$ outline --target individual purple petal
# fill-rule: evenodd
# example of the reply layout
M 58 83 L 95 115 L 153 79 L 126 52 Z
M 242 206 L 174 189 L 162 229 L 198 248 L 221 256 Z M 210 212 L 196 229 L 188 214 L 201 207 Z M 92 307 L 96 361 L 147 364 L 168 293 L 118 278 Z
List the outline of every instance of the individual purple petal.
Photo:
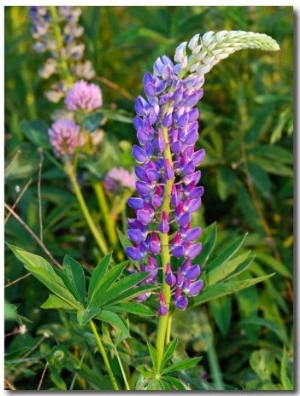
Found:
M 148 225 L 152 220 L 154 215 L 153 211 L 147 210 L 148 209 L 144 209 L 140 210 L 137 210 L 136 216 L 137 214 L 137 219 L 144 225 Z
M 188 212 L 187 212 L 177 217 L 178 224 L 181 226 L 185 226 L 186 224 L 190 222 L 191 216 L 192 215 Z
M 203 288 L 204 284 L 203 280 L 201 279 L 196 282 L 192 283 L 191 283 L 187 291 L 187 295 L 188 294 L 192 296 L 197 296 Z
M 128 238 L 133 242 L 137 244 L 138 244 L 145 240 L 145 236 L 144 235 L 141 231 L 142 230 L 134 229 L 129 229 L 127 232 Z
M 191 161 L 189 162 L 184 166 L 182 172 L 186 175 L 192 174 L 195 170 L 195 166 L 193 162 L 194 161 Z
M 183 257 L 185 253 L 184 247 L 182 245 L 178 245 L 173 247 L 172 246 L 171 250 L 174 257 L 179 258 Z
M 138 302 L 141 302 L 147 300 L 151 294 L 150 292 L 146 292 L 146 293 L 141 294 L 134 299 Z
M 179 117 L 176 121 L 177 126 L 179 127 L 183 127 L 189 122 L 189 118 L 188 113 L 185 112 L 184 114 Z
M 191 132 L 189 132 L 183 141 L 184 144 L 189 145 L 194 145 L 197 141 L 199 137 L 199 133 L 198 133 L 197 129 L 193 129 Z
M 145 116 L 148 115 L 150 106 L 149 105 L 147 101 L 141 96 L 140 96 L 136 99 L 135 106 L 135 110 L 137 114 L 141 116 Z
M 188 193 L 185 194 L 191 199 L 197 199 L 201 197 L 202 197 L 202 196 L 204 192 L 204 187 L 200 186 L 195 188 L 194 188 Z
M 136 145 L 134 145 L 132 149 L 132 153 L 137 162 L 143 164 L 141 163 L 145 163 L 148 160 L 148 156 L 145 150 Z
M 177 308 L 181 310 L 185 310 L 187 308 L 188 304 L 188 298 L 185 296 L 183 296 L 182 297 L 180 288 L 177 288 L 174 297 L 174 303 Z
M 173 273 L 171 269 L 170 263 L 167 263 L 166 270 L 166 277 L 165 279 L 167 284 L 171 287 L 173 287 L 176 283 L 176 277 Z
M 201 165 L 200 164 L 203 160 L 205 156 L 205 150 L 203 149 L 201 149 L 197 151 L 193 156 L 193 161 L 195 166 Z
M 159 229 L 163 234 L 167 234 L 169 231 L 170 227 L 168 223 L 168 217 L 165 211 L 163 211 L 162 214 L 162 219 L 159 225 Z
M 193 265 L 184 273 L 183 274 L 185 278 L 191 281 L 193 281 L 199 277 L 201 271 L 200 270 L 200 266 L 198 265 Z
M 156 255 L 160 253 L 161 249 L 161 243 L 159 237 L 155 234 L 157 233 L 152 233 L 151 235 L 151 239 L 149 243 L 149 250 L 152 254 Z
M 174 179 L 174 170 L 171 165 L 169 159 L 166 159 L 165 162 L 165 177 L 167 180 L 171 180 Z
M 159 305 L 158 312 L 159 316 L 166 316 L 168 314 L 168 310 L 165 299 L 163 292 L 160 292 L 159 297 Z
M 136 188 L 139 195 L 143 197 L 149 195 L 152 191 L 152 185 L 148 183 L 140 181 L 137 181 L 136 184 Z
M 136 209 L 143 209 L 144 205 L 144 201 L 141 198 L 137 197 L 130 197 L 127 202 L 128 202 L 128 204 L 131 208 Z
M 194 258 L 197 257 L 200 252 L 202 248 L 202 243 L 198 243 L 189 247 L 186 252 L 186 256 L 190 258 Z
M 145 254 L 144 254 L 137 248 L 129 246 L 129 247 L 126 248 L 126 253 L 128 257 L 134 261 L 138 261 L 144 258 Z
M 189 242 L 193 242 L 198 239 L 201 234 L 202 229 L 200 228 L 202 227 L 198 227 L 191 229 L 186 232 L 185 234 L 181 234 L 184 239 L 185 240 Z

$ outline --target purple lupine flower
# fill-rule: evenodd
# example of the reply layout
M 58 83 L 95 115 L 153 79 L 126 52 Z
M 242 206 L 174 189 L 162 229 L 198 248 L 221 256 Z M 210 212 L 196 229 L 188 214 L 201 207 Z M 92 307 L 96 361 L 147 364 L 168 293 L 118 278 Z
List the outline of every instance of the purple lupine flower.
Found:
M 198 121 L 199 113 L 195 106 L 203 94 L 202 87 L 204 80 L 202 75 L 191 75 L 185 79 L 179 76 L 180 68 L 174 66 L 169 58 L 163 56 L 154 63 L 154 74 L 146 73 L 144 77 L 144 88 L 146 99 L 141 96 L 137 98 L 135 105 L 136 115 L 134 122 L 139 145 L 134 145 L 132 153 L 138 164 L 135 169 L 137 177 L 136 188 L 138 197 L 128 199 L 128 204 L 135 212 L 135 219 L 128 219 L 128 237 L 134 245 L 125 249 L 130 260 L 139 262 L 142 272 L 145 267 L 145 262 L 150 258 L 156 260 L 163 249 L 167 249 L 172 258 L 171 263 L 167 263 L 164 275 L 166 284 L 171 287 L 173 305 L 178 309 L 183 310 L 188 306 L 188 297 L 197 295 L 203 287 L 203 281 L 198 280 L 200 273 L 200 265 L 190 263 L 200 253 L 202 245 L 197 241 L 201 233 L 201 227 L 191 228 L 191 215 L 200 208 L 204 188 L 197 185 L 202 174 L 196 168 L 202 161 L 205 155 L 204 149 L 195 150 L 195 144 L 198 138 Z M 159 316 L 167 315 L 168 309 L 162 290 L 159 294 Z M 168 236 L 168 245 L 163 246 L 161 242 L 162 235 Z M 153 276 L 148 282 L 158 282 Z M 183 264 L 179 264 L 175 265 L 176 260 L 182 260 Z
M 105 183 L 104 185 L 106 190 L 117 192 L 121 191 L 122 189 L 127 188 L 134 191 L 135 190 L 135 186 L 136 178 L 134 174 L 121 167 L 117 168 L 115 167 L 110 170 L 107 174 L 105 178 Z M 143 203 L 142 199 L 141 202 Z M 140 207 L 143 208 L 143 206 Z
M 76 148 L 84 145 L 85 141 L 84 136 L 80 132 L 80 127 L 74 121 L 61 119 L 54 122 L 48 132 L 50 138 L 50 142 L 54 149 L 55 154 L 59 157 L 67 155 L 73 155 Z
M 80 80 L 74 84 L 72 88 L 66 93 L 65 103 L 68 110 L 75 111 L 79 109 L 81 110 L 92 111 L 102 106 L 102 94 L 100 89 L 98 85 L 90 83 L 88 83 L 84 80 Z

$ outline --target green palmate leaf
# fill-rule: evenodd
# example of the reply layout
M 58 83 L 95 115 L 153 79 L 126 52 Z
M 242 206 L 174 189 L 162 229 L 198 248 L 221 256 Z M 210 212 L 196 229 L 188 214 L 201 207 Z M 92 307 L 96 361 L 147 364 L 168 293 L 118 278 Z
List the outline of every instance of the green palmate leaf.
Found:
M 230 279 L 239 275 L 243 272 L 248 269 L 248 268 L 253 262 L 255 257 L 254 256 L 250 256 L 249 258 L 245 260 L 239 265 L 238 266 L 231 274 L 226 277 L 226 280 Z
M 140 365 L 136 367 L 136 370 L 142 374 L 145 378 L 152 378 L 154 375 L 153 371 L 148 367 L 145 365 Z
M 160 385 L 162 389 L 162 390 L 167 391 L 171 391 L 172 389 L 171 384 L 163 378 L 162 377 L 159 381 Z
M 250 175 L 250 177 L 254 185 L 258 188 L 262 195 L 266 197 L 270 197 L 271 189 L 271 181 L 269 176 L 260 166 L 255 163 L 253 163 L 249 162 L 248 166 Z
M 238 281 L 224 282 L 215 284 L 204 289 L 204 291 L 198 296 L 192 299 L 190 299 L 190 303 L 188 309 L 207 302 L 216 298 L 220 297 L 236 292 L 268 279 L 275 274 L 272 274 L 266 275 L 259 277 Z
M 81 265 L 77 261 L 70 257 L 71 256 L 65 255 L 63 262 L 63 269 L 62 273 L 66 276 L 64 277 L 67 281 L 66 285 L 74 296 L 83 306 L 85 302 L 85 276 L 84 271 Z
M 93 272 L 90 280 L 88 292 L 87 303 L 89 303 L 100 281 L 106 272 L 109 265 L 111 259 L 112 253 L 108 253 L 105 257 L 103 257 L 96 267 Z
M 248 150 L 248 153 L 256 156 L 260 158 L 263 157 L 267 158 L 271 160 L 276 163 L 280 162 L 283 163 L 291 165 L 293 164 L 293 153 L 290 151 L 282 147 L 269 145 L 258 145 Z M 255 160 L 256 162 L 256 157 Z
M 189 358 L 182 361 L 174 364 L 167 368 L 162 371 L 162 375 L 176 371 L 186 370 L 196 365 L 202 358 L 203 357 L 198 357 L 194 358 Z
M 219 167 L 217 170 L 217 175 L 216 173 L 217 181 L 217 186 L 219 197 L 223 200 L 227 199 L 229 195 L 233 188 L 236 178 L 235 172 L 234 172 L 228 167 Z
M 221 332 L 224 336 L 227 334 L 231 321 L 232 307 L 232 300 L 231 298 L 227 296 L 223 296 L 222 298 L 218 298 L 211 301 L 209 303 L 210 308 L 214 319 L 217 325 Z
M 223 264 L 231 258 L 238 250 L 241 247 L 245 240 L 247 236 L 247 234 L 244 236 L 240 237 L 232 244 L 221 253 L 215 258 L 212 260 L 208 267 L 209 272 L 210 271 L 216 268 L 220 265 Z
M 161 380 L 159 379 L 154 378 L 150 380 L 147 386 L 147 390 L 156 391 L 165 390 L 164 386 L 161 384 Z M 170 390 L 170 388 L 166 389 L 169 390 Z
M 149 351 L 153 367 L 155 373 L 159 372 L 158 371 L 158 361 L 156 349 L 148 342 L 147 343 L 147 344 Z
M 200 263 L 201 267 L 209 258 L 209 257 L 213 250 L 217 239 L 217 230 L 216 223 L 212 223 L 209 227 L 206 227 L 203 231 L 202 235 L 203 247 L 200 254 L 199 255 L 196 260 L 196 262 Z
M 96 130 L 99 126 L 101 121 L 104 117 L 105 116 L 101 113 L 94 113 L 90 115 L 83 120 L 83 125 L 84 129 L 90 132 L 92 132 Z
M 101 307 L 98 307 L 91 309 L 86 308 L 82 306 L 81 305 L 77 312 L 77 318 L 78 322 L 80 325 L 84 325 L 99 314 L 101 310 Z
M 22 120 L 20 124 L 20 126 L 22 130 L 28 139 L 36 146 L 44 148 L 51 148 L 51 146 L 48 135 L 48 131 L 49 127 L 48 126 L 44 121 L 40 120 L 31 120 L 33 121 Z
M 256 158 L 254 162 L 267 172 L 273 174 L 280 176 L 289 177 L 293 177 L 293 170 L 291 167 L 284 164 L 280 162 L 269 159 L 261 158 Z
M 74 307 L 75 309 L 79 307 L 79 304 L 71 293 L 66 287 L 62 280 L 55 272 L 53 268 L 45 259 L 40 256 L 27 252 L 24 250 L 13 245 L 7 244 L 11 249 L 14 253 L 17 258 L 23 263 L 26 269 L 42 283 L 53 293 L 66 302 Z
M 138 286 L 132 289 L 133 290 L 128 290 L 122 293 L 109 301 L 109 305 L 114 304 L 121 302 L 124 302 L 128 300 L 132 300 L 133 299 L 141 294 L 152 291 L 158 288 L 158 286 L 148 285 L 144 285 L 142 286 Z
M 290 347 L 290 342 L 287 336 L 287 335 L 280 326 L 276 323 L 272 321 L 262 318 L 257 317 L 257 318 L 246 319 L 239 322 L 240 327 L 241 326 L 250 325 L 255 325 L 265 327 L 274 332 L 283 343 L 288 347 Z
M 162 370 L 163 368 L 167 362 L 172 356 L 174 352 L 175 351 L 177 346 L 178 340 L 177 338 L 173 338 L 175 339 L 173 340 L 166 346 L 161 365 Z
M 259 234 L 264 235 L 264 231 L 261 222 L 250 195 L 249 194 L 247 190 L 243 184 L 239 182 L 240 183 L 236 183 L 237 203 L 240 210 L 246 220 L 252 228 L 256 230 Z
M 212 285 L 224 279 L 233 272 L 242 264 L 244 263 L 249 256 L 251 252 L 249 251 L 231 260 L 222 262 L 218 266 L 211 270 L 209 265 L 207 272 L 206 273 L 205 272 L 207 285 Z M 222 255 L 218 256 L 219 257 Z
M 271 256 L 265 253 L 257 251 L 255 255 L 256 260 L 265 264 L 284 277 L 291 279 L 292 279 L 292 275 L 289 269 L 282 263 Z
M 101 297 L 105 296 L 108 291 L 108 290 L 113 283 L 117 281 L 117 280 L 124 270 L 127 265 L 127 262 L 124 262 L 117 265 L 108 271 L 99 281 L 92 294 L 87 306 L 90 310 L 100 305 L 99 302 L 101 298 Z
M 95 318 L 99 320 L 107 323 L 112 326 L 117 328 L 122 334 L 128 338 L 130 335 L 129 330 L 127 325 L 121 317 L 115 313 L 108 310 L 102 310 Z
M 75 309 L 73 305 L 68 304 L 68 303 L 57 296 L 52 294 L 50 294 L 48 298 L 41 306 L 41 308 L 48 309 L 56 309 L 73 310 Z
M 188 389 L 179 379 L 169 376 L 164 376 L 163 378 L 169 382 L 178 390 L 182 390 L 184 391 Z
M 97 300 L 100 305 L 108 304 L 111 300 L 115 300 L 115 298 L 121 294 L 122 294 L 128 290 L 131 290 L 133 295 L 134 293 L 134 287 L 143 280 L 146 279 L 149 274 L 149 272 L 140 272 L 138 273 L 131 274 L 116 282 L 114 285 L 107 289 L 105 294 Z
M 123 110 L 119 110 L 103 109 L 102 107 L 101 112 L 105 117 L 106 117 L 113 120 L 125 123 L 132 123 L 133 119 L 133 118 L 132 114 L 127 112 Z
M 130 313 L 137 315 L 146 316 L 153 316 L 155 315 L 147 306 L 140 303 L 132 302 L 124 302 L 114 305 L 109 305 L 109 310 L 114 312 L 121 313 L 123 312 Z

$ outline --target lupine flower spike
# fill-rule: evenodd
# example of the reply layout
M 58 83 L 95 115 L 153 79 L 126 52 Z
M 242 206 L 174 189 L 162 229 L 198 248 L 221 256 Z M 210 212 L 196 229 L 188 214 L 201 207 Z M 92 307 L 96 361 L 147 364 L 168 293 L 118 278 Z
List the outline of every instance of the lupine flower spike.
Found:
M 137 177 L 136 188 L 138 197 L 129 198 L 128 203 L 135 213 L 135 217 L 128 220 L 128 236 L 134 245 L 125 249 L 130 260 L 139 262 L 141 271 L 148 271 L 149 267 L 146 263 L 151 259 L 156 267 L 161 255 L 163 276 L 162 288 L 159 292 L 158 312 L 160 316 L 166 316 L 172 304 L 179 310 L 185 310 L 188 305 L 188 298 L 197 296 L 205 285 L 199 277 L 201 271 L 197 259 L 202 247 L 198 239 L 201 233 L 201 227 L 191 228 L 191 215 L 201 207 L 201 198 L 204 192 L 204 187 L 198 185 L 202 174 L 197 168 L 202 162 L 205 156 L 205 149 L 196 150 L 195 145 L 199 138 L 198 125 L 199 112 L 196 106 L 203 95 L 204 74 L 210 71 L 213 66 L 236 51 L 245 48 L 257 48 L 276 51 L 279 45 L 271 38 L 263 34 L 238 31 L 223 31 L 218 33 L 208 32 L 201 37 L 198 33 L 190 41 L 180 44 L 175 52 L 174 63 L 165 55 L 155 61 L 152 74 L 147 71 L 143 80 L 146 99 L 140 95 L 137 99 L 135 105 L 136 116 L 134 122 L 139 145 L 134 145 L 132 152 L 137 164 L 135 170 Z M 147 282 L 157 283 L 157 279 L 154 275 L 159 268 L 154 267 Z

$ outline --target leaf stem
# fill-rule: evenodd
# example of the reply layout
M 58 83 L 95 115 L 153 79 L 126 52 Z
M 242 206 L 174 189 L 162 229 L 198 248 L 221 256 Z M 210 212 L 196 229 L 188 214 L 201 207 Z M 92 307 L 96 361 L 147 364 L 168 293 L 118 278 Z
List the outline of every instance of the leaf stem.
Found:
M 93 321 L 91 320 L 90 319 L 89 323 L 96 340 L 99 351 L 102 356 L 107 371 L 109 376 L 114 390 L 119 390 L 119 388 L 117 382 L 115 378 L 112 370 L 107 356 L 103 346 L 95 325 Z
M 77 181 L 71 162 L 67 161 L 64 168 L 66 173 L 69 177 L 75 194 L 87 223 L 103 255 L 108 254 L 108 249 L 105 240 L 101 231 L 96 226 L 87 206 L 84 199 Z

